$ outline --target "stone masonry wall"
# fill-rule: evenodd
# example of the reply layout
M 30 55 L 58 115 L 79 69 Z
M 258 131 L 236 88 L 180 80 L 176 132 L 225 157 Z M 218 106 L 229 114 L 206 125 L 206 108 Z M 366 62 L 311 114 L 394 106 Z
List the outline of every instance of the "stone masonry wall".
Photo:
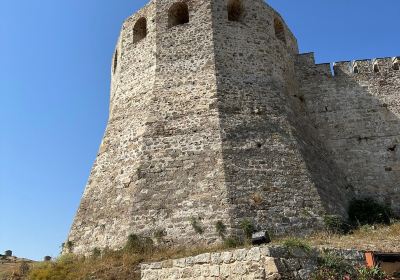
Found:
M 336 64 L 336 77 L 331 77 L 329 66 L 315 65 L 311 55 L 298 55 L 297 41 L 278 13 L 261 0 L 241 0 L 243 10 L 236 22 L 228 20 L 228 0 L 154 0 L 124 22 L 114 55 L 111 70 L 110 116 L 102 142 L 68 238 L 70 252 L 87 255 L 95 248 L 121 248 L 131 233 L 154 238 L 163 234 L 162 242 L 170 244 L 213 244 L 221 241 L 215 229 L 216 221 L 222 221 L 227 228 L 227 235 L 241 235 L 240 223 L 247 218 L 259 230 L 267 230 L 274 234 L 305 234 L 322 227 L 324 214 L 339 214 L 345 216 L 348 201 L 355 196 L 376 196 L 400 212 L 399 165 L 399 71 L 393 70 L 388 59 L 377 60 L 374 72 L 370 61 L 357 61 L 357 75 L 349 72 L 349 63 Z M 168 17 L 174 4 L 188 7 L 189 22 L 170 27 Z M 136 23 L 146 21 L 147 35 L 138 42 L 134 31 Z
M 151 2 L 124 23 L 113 60 L 110 117 L 102 144 L 68 239 L 73 245 L 73 253 L 88 254 L 95 248 L 121 248 L 131 233 L 152 237 L 156 232 L 165 234 L 164 242 L 177 244 L 194 241 L 213 244 L 218 238 L 214 228 L 216 220 L 224 220 L 229 230 L 229 209 L 222 165 L 221 145 L 217 110 L 210 110 L 216 94 L 214 51 L 210 1 L 185 1 L 189 8 L 190 23 L 172 27 L 168 27 L 168 10 L 175 1 L 164 0 Z M 140 17 L 146 17 L 148 32 L 147 37 L 133 44 L 133 27 Z M 191 223 L 192 218 L 196 220 L 204 231 L 201 235 L 195 232 Z
M 344 173 L 349 188 L 353 190 L 357 198 L 373 197 L 391 206 L 400 215 L 400 191 L 399 187 L 400 173 L 400 105 L 399 101 L 400 93 L 400 71 L 393 69 L 393 58 L 334 63 L 335 76 L 333 76 L 329 64 L 315 65 L 312 53 L 298 56 L 297 63 L 297 72 L 300 90 L 303 100 L 303 112 L 318 131 L 319 138 L 325 143 L 329 150 L 330 156 Z
M 233 206 L 231 217 L 233 225 L 237 227 L 240 222 L 245 219 L 252 221 L 258 229 L 266 229 L 277 234 L 293 232 L 308 232 L 321 226 L 321 217 L 327 213 L 344 213 L 339 193 L 340 186 L 336 183 L 341 180 L 332 180 L 329 194 L 321 192 L 313 174 L 312 167 L 325 165 L 325 158 L 307 156 L 316 152 L 310 144 L 307 150 L 302 147 L 308 145 L 297 131 L 304 128 L 296 128 L 293 119 L 294 112 L 290 100 L 296 89 L 290 82 L 295 80 L 293 59 L 298 53 L 296 40 L 286 27 L 284 41 L 275 35 L 274 21 L 281 17 L 261 0 L 242 0 L 245 12 L 239 21 L 227 21 L 226 1 L 213 1 L 213 11 L 217 89 L 216 106 L 219 112 L 225 178 L 229 197 Z M 321 171 L 318 176 L 330 178 Z M 328 203 L 332 207 L 325 207 Z
M 145 132 L 148 113 L 146 109 L 151 100 L 149 96 L 153 89 L 156 69 L 155 53 L 156 39 L 155 13 L 156 7 L 154 3 L 150 3 L 136 14 L 125 21 L 114 54 L 111 72 L 112 80 L 110 102 L 110 114 L 106 130 L 95 162 L 92 170 L 68 239 L 73 245 L 73 252 L 80 254 L 91 252 L 93 248 L 118 247 L 124 244 L 128 235 L 132 233 L 132 222 L 131 218 L 139 175 L 138 171 L 143 155 L 143 136 Z M 142 15 L 147 18 L 148 35 L 146 39 L 134 44 L 133 39 L 133 25 Z
M 181 244 L 194 242 L 207 244 L 216 242 L 215 223 L 219 220 L 227 221 L 226 224 L 229 228 L 229 205 L 224 179 L 218 112 L 210 109 L 216 97 L 216 88 L 213 33 L 212 28 L 211 5 L 209 0 L 195 0 L 185 1 L 189 10 L 189 23 L 168 28 L 168 10 L 177 1 L 171 0 L 156 1 L 157 11 L 156 20 L 157 26 L 156 45 L 157 63 L 154 87 L 150 97 L 151 101 L 145 109 L 148 114 L 143 146 L 143 163 L 140 167 L 140 181 L 139 188 L 135 194 L 132 217 L 133 221 L 132 231 L 149 236 L 156 230 L 165 231 L 164 241 L 176 244 Z M 200 234 L 195 231 L 192 224 L 194 218 L 204 233 Z
M 263 246 L 246 249 L 240 249 L 229 251 L 203 254 L 191 257 L 146 264 L 141 264 L 141 280 L 152 280 L 187 279 L 206 280 L 229 279 L 254 280 L 301 279 L 308 280 L 313 272 L 318 268 L 318 257 L 322 256 L 328 252 L 342 257 L 342 258 L 355 265 L 364 265 L 364 253 L 352 250 L 333 250 L 333 249 L 305 251 L 299 248 L 289 248 L 282 246 Z

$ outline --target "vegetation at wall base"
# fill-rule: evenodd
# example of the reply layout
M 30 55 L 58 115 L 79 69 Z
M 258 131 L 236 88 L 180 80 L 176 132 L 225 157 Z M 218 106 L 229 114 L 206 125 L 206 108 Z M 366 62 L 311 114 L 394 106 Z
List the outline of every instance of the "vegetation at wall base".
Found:
M 245 219 L 240 222 L 240 228 L 242 229 L 247 240 L 247 241 L 251 240 L 253 234 L 255 230 L 255 226 L 254 226 L 253 222 L 247 219 Z
M 283 243 L 283 245 L 289 249 L 295 249 L 297 248 L 302 250 L 306 252 L 310 252 L 311 251 L 311 247 L 310 244 L 303 239 L 291 237 L 291 238 L 284 239 L 282 243 Z
M 358 226 L 366 225 L 381 224 L 389 225 L 394 217 L 390 207 L 376 201 L 372 198 L 367 198 L 363 199 L 355 199 L 351 201 L 348 210 L 349 220 L 353 225 Z
M 26 264 L 16 266 L 13 275 L 4 278 L 0 272 L 0 280 L 61 280 L 112 279 L 123 280 L 128 279 L 133 280 L 140 279 L 139 270 L 139 264 L 143 262 L 154 262 L 197 255 L 203 253 L 224 251 L 235 248 L 244 248 L 243 236 L 226 236 L 221 246 L 190 248 L 184 247 L 170 248 L 165 245 L 156 245 L 146 237 L 133 234 L 128 237 L 125 247 L 120 250 L 101 250 L 97 248 L 93 249 L 90 257 L 80 257 L 70 254 L 64 255 L 53 261 L 49 261 L 32 264 L 27 268 Z M 400 251 L 400 223 L 396 222 L 389 226 L 380 224 L 376 225 L 365 225 L 347 234 L 334 234 L 330 232 L 321 232 L 306 238 L 274 238 L 272 244 L 279 244 L 295 250 L 299 248 L 306 251 L 313 247 L 327 247 L 343 249 L 353 248 L 363 250 L 371 250 L 388 252 L 393 251 Z M 344 273 L 359 277 L 350 279 L 365 280 L 386 279 L 378 268 L 368 269 L 364 267 L 350 269 L 339 257 L 329 256 L 320 260 L 320 266 L 314 279 L 335 280 Z
M 319 265 L 317 269 L 312 276 L 312 280 L 389 280 L 388 276 L 382 271 L 378 267 L 370 268 L 364 266 L 356 267 L 346 260 L 339 256 L 335 255 L 331 253 L 325 253 L 318 261 Z
M 351 225 L 347 222 L 340 216 L 336 215 L 327 215 L 322 218 L 324 218 L 325 230 L 330 233 L 333 234 L 346 234 L 350 232 L 351 230 Z

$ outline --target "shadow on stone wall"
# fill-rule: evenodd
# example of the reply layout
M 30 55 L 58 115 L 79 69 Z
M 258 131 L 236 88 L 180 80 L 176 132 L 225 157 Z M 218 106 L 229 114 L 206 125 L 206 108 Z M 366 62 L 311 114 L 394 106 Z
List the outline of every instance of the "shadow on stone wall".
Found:
M 333 173 L 344 178 L 346 188 L 354 191 L 354 195 L 359 198 L 372 197 L 390 205 L 399 215 L 400 205 L 400 199 L 398 183 L 400 178 L 399 158 L 400 154 L 398 147 L 400 139 L 400 118 L 397 97 L 400 87 L 399 72 L 392 69 L 390 58 L 371 61 L 367 60 L 355 63 L 347 62 L 337 63 L 335 67 L 335 77 L 331 75 L 330 64 L 314 65 L 311 53 L 299 57 L 296 69 L 300 88 L 298 96 L 297 116 L 305 116 L 309 123 L 313 125 L 317 134 L 318 141 L 322 142 L 327 150 L 327 159 L 339 168 Z M 353 73 L 353 65 L 357 65 L 357 73 Z M 377 72 L 375 64 L 379 67 Z

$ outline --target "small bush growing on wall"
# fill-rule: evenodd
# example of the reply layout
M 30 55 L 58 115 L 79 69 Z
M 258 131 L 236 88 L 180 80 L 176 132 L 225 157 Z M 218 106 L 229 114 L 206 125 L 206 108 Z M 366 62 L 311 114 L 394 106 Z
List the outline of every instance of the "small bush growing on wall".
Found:
M 390 224 L 391 218 L 393 217 L 391 209 L 387 206 L 379 203 L 370 197 L 365 199 L 352 200 L 349 206 L 349 212 L 348 210 L 349 218 L 350 222 L 357 226 L 362 225 L 371 224 L 369 225 L 376 224 Z
M 101 251 L 100 249 L 96 247 L 96 249 L 95 247 L 92 251 L 92 256 L 93 258 L 97 258 L 101 256 Z
M 205 233 L 204 232 L 204 230 L 201 226 L 198 220 L 199 219 L 197 219 L 193 217 L 192 216 L 190 221 L 192 226 L 196 233 L 201 234 Z
M 328 215 L 324 216 L 324 222 L 326 230 L 330 233 L 337 234 L 344 234 L 349 232 L 350 231 L 350 227 L 349 224 L 344 221 L 341 216 L 335 215 Z
M 224 246 L 228 248 L 235 248 L 240 246 L 244 244 L 236 237 L 232 236 L 229 237 L 225 238 L 224 241 Z
M 68 241 L 66 242 L 61 244 L 61 249 L 62 251 L 66 250 L 67 253 L 71 253 L 73 249 L 74 244 L 73 243 L 72 241 Z
M 152 240 L 151 238 L 139 236 L 135 234 L 130 234 L 126 243 L 124 247 L 124 251 L 131 253 L 141 253 L 150 252 L 154 249 L 154 245 Z
M 312 251 L 311 250 L 311 246 L 306 242 L 305 241 L 298 238 L 288 238 L 283 241 L 283 245 L 288 248 L 290 249 L 294 248 L 298 248 L 303 250 L 306 252 Z
M 217 221 L 215 225 L 215 228 L 218 235 L 223 239 L 225 238 L 226 232 L 226 225 L 221 221 Z
M 241 228 L 244 232 L 246 239 L 249 240 L 252 238 L 252 234 L 254 233 L 255 229 L 255 227 L 253 223 L 249 220 L 246 219 L 241 221 L 240 226 Z

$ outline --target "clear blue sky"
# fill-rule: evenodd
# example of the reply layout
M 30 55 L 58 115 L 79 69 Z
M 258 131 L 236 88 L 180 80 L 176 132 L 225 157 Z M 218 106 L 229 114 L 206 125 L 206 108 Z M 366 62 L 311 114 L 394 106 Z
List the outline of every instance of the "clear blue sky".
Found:
M 0 204 L 0 252 L 11 248 L 16 255 L 40 260 L 45 255 L 57 256 L 60 245 L 66 237 L 74 215 L 104 131 L 108 114 L 109 83 L 110 61 L 122 21 L 148 1 L 142 0 L 16 0 L 0 0 Z M 268 3 L 280 11 L 298 39 L 301 52 L 315 51 L 318 62 L 324 62 L 400 55 L 399 18 L 400 0 L 340 0 L 332 1 L 310 0 L 269 0 Z

